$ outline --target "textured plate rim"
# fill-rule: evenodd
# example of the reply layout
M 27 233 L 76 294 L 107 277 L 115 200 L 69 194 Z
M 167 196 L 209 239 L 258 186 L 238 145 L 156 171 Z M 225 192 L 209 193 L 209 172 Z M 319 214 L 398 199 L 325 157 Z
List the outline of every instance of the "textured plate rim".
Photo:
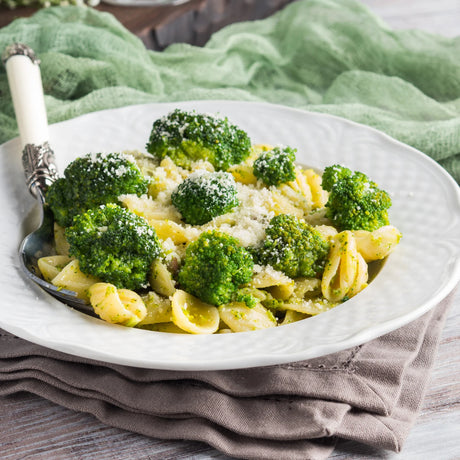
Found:
M 0 326 L 13 334 L 40 345 L 77 356 L 113 363 L 145 368 L 152 368 L 178 370 L 214 370 L 243 368 L 279 364 L 318 357 L 358 345 L 396 329 L 414 320 L 428 311 L 448 295 L 460 279 L 460 258 L 457 254 L 451 265 L 448 277 L 437 291 L 431 292 L 426 300 L 420 303 L 406 314 L 356 331 L 338 342 L 321 344 L 294 352 L 272 356 L 259 352 L 241 357 L 223 356 L 223 358 L 203 361 L 185 360 L 179 356 L 172 362 L 153 357 L 147 360 L 145 356 L 118 356 L 108 350 L 95 350 L 85 343 L 65 342 L 60 339 L 55 341 L 53 336 L 44 335 L 36 330 L 17 323 L 15 319 L 0 317 Z M 149 107 L 164 111 L 180 106 L 191 108 L 205 106 L 225 107 L 248 110 L 272 110 L 295 114 L 300 117 L 310 117 L 337 122 L 346 129 L 358 129 L 370 133 L 382 142 L 401 148 L 409 155 L 413 155 L 440 178 L 456 204 L 455 228 L 460 229 L 460 189 L 448 173 L 439 165 L 427 156 L 413 148 L 402 143 L 375 129 L 335 116 L 265 103 L 260 103 L 233 101 L 188 101 L 172 103 L 145 104 L 93 112 L 74 119 L 55 124 L 51 128 L 57 131 L 62 127 L 73 123 L 77 120 L 84 123 L 103 114 L 115 114 L 130 110 L 143 110 Z M 108 328 L 124 340 L 132 340 L 133 332 L 137 338 L 142 334 L 152 334 L 152 332 L 127 329 L 119 326 L 101 325 L 101 321 L 90 318 L 78 312 L 66 309 L 71 313 L 70 317 L 79 318 L 91 328 L 100 331 Z M 228 342 L 230 336 L 251 336 L 254 340 L 264 340 L 265 335 L 294 325 L 270 330 L 226 335 L 215 336 L 220 343 Z M 63 308 L 60 303 L 34 286 L 28 286 L 38 299 L 38 303 L 45 302 L 56 308 Z M 181 336 L 181 344 L 191 340 L 208 346 L 208 341 L 198 336 Z M 0 150 L 12 148 L 19 143 L 14 139 L 0 146 Z M 348 302 L 360 302 L 359 295 Z M 326 318 L 329 312 L 319 316 Z M 11 266 L 10 260 L 6 266 Z

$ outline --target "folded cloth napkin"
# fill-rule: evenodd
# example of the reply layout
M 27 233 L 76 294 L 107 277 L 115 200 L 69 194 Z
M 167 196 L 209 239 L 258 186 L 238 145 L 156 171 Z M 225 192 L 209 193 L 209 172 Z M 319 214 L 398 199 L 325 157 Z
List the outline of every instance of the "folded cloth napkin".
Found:
M 0 395 L 6 395 L 23 391 L 34 393 L 71 409 L 90 413 L 108 425 L 159 438 L 204 441 L 232 457 L 254 459 L 327 459 L 339 438 L 358 441 L 376 448 L 399 451 L 415 419 L 422 400 L 451 297 L 448 297 L 435 308 L 417 320 L 395 331 L 357 347 L 312 360 L 275 366 L 236 370 L 202 372 L 150 370 L 113 365 L 68 355 L 34 344 L 0 331 Z
M 49 121 L 55 122 L 91 111 L 138 103 L 201 99 L 231 99 L 265 101 L 334 114 L 373 126 L 426 153 L 442 164 L 460 182 L 460 37 L 449 39 L 418 31 L 392 31 L 361 4 L 351 0 L 304 0 L 295 2 L 270 18 L 255 22 L 234 24 L 216 33 L 204 48 L 182 44 L 172 45 L 162 52 L 147 51 L 141 41 L 124 28 L 111 16 L 88 8 L 56 7 L 40 11 L 31 18 L 17 20 L 0 30 L 0 50 L 14 41 L 27 43 L 40 57 Z M 18 134 L 4 68 L 0 67 L 0 143 Z
M 460 182 L 460 39 L 448 39 L 416 31 L 394 32 L 358 3 L 350 0 L 308 0 L 295 2 L 267 20 L 231 25 L 213 36 L 204 49 L 179 43 L 160 53 L 149 51 L 111 16 L 87 8 L 59 7 L 40 11 L 29 19 L 17 20 L 0 31 L 0 50 L 14 41 L 24 42 L 35 50 L 42 62 L 41 67 L 49 119 L 52 123 L 96 110 L 144 102 L 204 99 L 232 99 L 265 101 L 336 114 L 376 127 L 432 156 Z M 418 320 L 394 332 L 356 348 L 306 362 L 246 370 L 210 372 L 172 372 L 136 369 L 85 360 L 46 349 L 4 333 L 0 339 L 0 394 L 29 391 L 76 410 L 89 412 L 108 424 L 159 438 L 202 440 L 232 456 L 244 458 L 326 459 L 338 438 L 352 439 L 380 448 L 399 450 L 415 417 L 424 392 L 449 300 L 449 298 Z M 0 68 L 0 143 L 16 136 L 17 130 L 4 68 Z

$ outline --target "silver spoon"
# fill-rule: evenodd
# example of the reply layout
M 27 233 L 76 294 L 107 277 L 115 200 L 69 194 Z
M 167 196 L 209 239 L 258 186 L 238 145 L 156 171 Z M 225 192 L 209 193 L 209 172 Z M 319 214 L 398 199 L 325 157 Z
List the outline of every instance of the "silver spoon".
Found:
M 44 280 L 40 275 L 37 262 L 38 258 L 55 253 L 54 244 L 54 218 L 51 210 L 45 201 L 46 190 L 57 178 L 57 170 L 54 159 L 54 154 L 48 142 L 48 124 L 39 65 L 39 61 L 31 48 L 24 44 L 14 43 L 6 48 L 3 54 L 2 59 L 7 71 L 7 75 L 20 135 L 22 151 L 22 160 L 28 188 L 30 192 L 38 201 L 40 207 L 41 221 L 39 228 L 25 237 L 19 248 L 19 261 L 24 274 L 53 296 L 68 305 L 86 313 L 94 314 L 92 307 L 83 300 L 73 291 L 61 289 Z

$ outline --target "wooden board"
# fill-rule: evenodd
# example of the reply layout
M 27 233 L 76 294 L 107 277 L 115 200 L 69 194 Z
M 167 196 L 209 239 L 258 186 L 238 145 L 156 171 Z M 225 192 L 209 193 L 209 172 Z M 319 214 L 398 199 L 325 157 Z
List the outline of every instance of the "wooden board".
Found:
M 171 43 L 182 42 L 201 46 L 208 40 L 212 33 L 231 23 L 264 18 L 272 14 L 294 0 L 190 0 L 189 2 L 175 6 L 139 7 L 131 7 L 117 6 L 101 3 L 96 9 L 113 15 L 129 30 L 138 36 L 149 49 L 162 50 Z M 22 17 L 29 17 L 37 11 L 35 7 L 21 7 L 14 10 L 9 10 L 4 6 L 0 6 L 0 27 L 5 26 L 15 19 Z

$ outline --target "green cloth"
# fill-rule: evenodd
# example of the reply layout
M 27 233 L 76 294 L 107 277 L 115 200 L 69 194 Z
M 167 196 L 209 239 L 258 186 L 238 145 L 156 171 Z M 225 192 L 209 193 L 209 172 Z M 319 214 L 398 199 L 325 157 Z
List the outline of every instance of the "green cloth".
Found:
M 393 31 L 361 4 L 351 0 L 303 0 L 293 3 L 272 17 L 259 21 L 231 25 L 215 34 L 204 48 L 182 44 L 172 45 L 162 52 L 147 51 L 141 41 L 123 27 L 111 15 L 80 7 L 55 7 L 40 11 L 30 18 L 17 20 L 0 30 L 0 50 L 14 41 L 24 42 L 34 49 L 40 58 L 49 122 L 56 122 L 91 111 L 139 103 L 201 99 L 230 99 L 264 101 L 333 114 L 375 127 L 428 154 L 442 165 L 460 182 L 460 38 L 446 38 L 419 31 Z M 0 69 L 0 143 L 18 135 L 4 68 Z

